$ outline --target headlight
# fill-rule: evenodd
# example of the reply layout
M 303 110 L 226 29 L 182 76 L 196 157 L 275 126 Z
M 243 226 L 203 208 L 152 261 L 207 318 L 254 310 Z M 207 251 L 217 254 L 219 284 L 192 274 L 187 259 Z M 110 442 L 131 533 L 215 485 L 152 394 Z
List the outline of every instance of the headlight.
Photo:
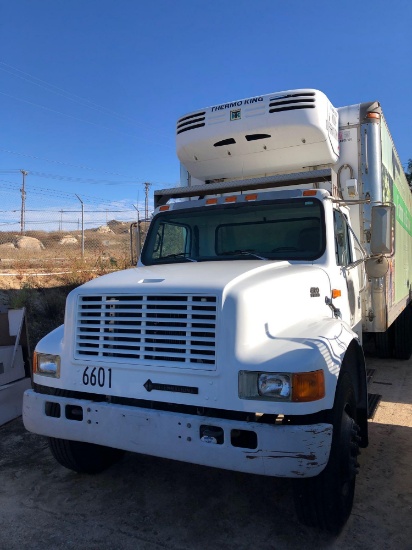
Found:
M 289 399 L 291 394 L 291 384 L 290 375 L 286 374 L 276 374 L 264 373 L 258 375 L 258 391 L 259 395 L 268 397 L 272 397 L 282 399 Z
M 60 356 L 57 355 L 45 354 L 34 352 L 33 369 L 33 373 L 48 376 L 56 378 L 60 378 Z
M 307 402 L 322 399 L 325 395 L 325 390 L 324 373 L 322 369 L 316 371 L 293 373 L 275 373 L 244 371 L 239 371 L 238 386 L 239 397 L 243 399 L 249 399 L 279 401 Z

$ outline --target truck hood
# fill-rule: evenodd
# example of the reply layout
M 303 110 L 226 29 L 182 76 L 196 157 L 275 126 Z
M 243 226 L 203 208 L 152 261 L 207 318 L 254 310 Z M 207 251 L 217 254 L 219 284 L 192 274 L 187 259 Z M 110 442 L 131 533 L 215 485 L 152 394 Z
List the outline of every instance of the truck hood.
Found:
M 203 262 L 196 263 L 190 262 L 152 266 L 143 266 L 113 273 L 95 279 L 74 290 L 71 297 L 88 294 L 140 294 L 144 295 L 181 294 L 203 294 L 214 295 L 220 301 L 222 309 L 227 299 L 243 304 L 246 309 L 255 309 L 255 316 L 258 310 L 272 319 L 274 312 L 277 319 L 282 318 L 284 325 L 288 317 L 293 324 L 298 319 L 306 318 L 313 313 L 318 316 L 318 309 L 330 313 L 329 308 L 325 304 L 325 297 L 330 295 L 330 283 L 327 274 L 321 267 L 310 264 L 291 264 L 285 261 L 238 260 L 237 261 Z
M 113 372 L 112 394 L 136 398 L 175 401 L 182 403 L 227 408 L 227 395 L 231 396 L 242 409 L 248 407 L 248 402 L 238 398 L 238 373 L 244 370 L 260 370 L 268 372 L 295 372 L 304 366 L 308 371 L 323 368 L 325 360 L 317 342 L 325 331 L 318 328 L 332 321 L 332 314 L 324 299 L 332 294 L 327 272 L 317 265 L 253 260 L 235 261 L 184 263 L 135 268 L 100 277 L 74 290 L 67 299 L 66 320 L 62 348 L 70 366 L 62 365 L 62 377 L 70 377 L 71 371 L 78 378 L 72 384 L 73 389 L 83 388 L 82 372 L 91 365 L 94 369 L 104 367 Z M 153 398 L 146 385 L 152 383 L 195 388 L 196 393 L 157 390 Z M 48 339 L 41 342 L 43 349 L 51 349 Z M 94 386 L 94 391 L 107 391 Z
M 262 340 L 267 340 L 269 334 L 278 335 L 293 328 L 295 334 L 312 320 L 331 317 L 331 311 L 324 300 L 332 294 L 328 275 L 321 267 L 310 264 L 291 264 L 285 261 L 273 262 L 257 260 L 241 260 L 236 261 L 204 262 L 188 262 L 173 264 L 139 267 L 117 272 L 97 278 L 77 288 L 71 293 L 69 309 L 74 313 L 78 296 L 103 296 L 110 297 L 116 295 L 149 296 L 160 301 L 162 296 L 175 294 L 215 296 L 220 328 L 219 334 L 224 335 L 227 342 L 236 340 L 237 344 L 250 345 Z
M 236 283 L 245 282 L 257 277 L 261 279 L 266 277 L 272 280 L 276 273 L 291 273 L 297 271 L 301 274 L 303 269 L 309 269 L 313 270 L 313 266 L 292 265 L 285 261 L 238 260 L 237 261 L 201 262 L 190 262 L 138 267 L 105 275 L 88 282 L 73 292 L 80 293 L 98 292 L 135 293 L 139 287 L 143 293 L 160 292 L 174 293 L 187 292 L 210 292 L 220 294 L 229 284 L 232 288 Z

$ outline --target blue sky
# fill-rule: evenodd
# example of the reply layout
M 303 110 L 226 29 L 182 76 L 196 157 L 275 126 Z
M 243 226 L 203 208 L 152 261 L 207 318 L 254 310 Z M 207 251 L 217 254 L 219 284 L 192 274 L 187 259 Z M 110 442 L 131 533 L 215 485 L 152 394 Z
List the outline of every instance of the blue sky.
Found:
M 63 204 L 65 194 L 79 194 L 88 203 L 97 205 L 120 204 L 128 208 L 139 201 L 139 208 L 143 209 L 145 181 L 152 182 L 154 188 L 174 186 L 179 180 L 179 166 L 175 153 L 175 122 L 183 114 L 204 107 L 237 99 L 296 88 L 316 88 L 322 90 L 336 107 L 365 101 L 380 100 L 402 162 L 412 158 L 410 99 L 412 79 L 411 44 L 412 3 L 408 0 L 382 1 L 274 0 L 174 0 L 10 0 L 1 2 L 0 11 L 0 190 L 3 206 L 17 196 L 21 180 L 20 169 L 28 170 L 26 185 L 31 205 Z

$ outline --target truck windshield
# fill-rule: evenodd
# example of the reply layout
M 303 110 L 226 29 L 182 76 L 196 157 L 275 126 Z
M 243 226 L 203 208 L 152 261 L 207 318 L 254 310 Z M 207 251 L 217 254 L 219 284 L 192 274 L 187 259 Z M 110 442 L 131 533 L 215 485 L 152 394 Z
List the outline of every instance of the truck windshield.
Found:
M 141 259 L 144 266 L 162 263 L 233 260 L 303 260 L 311 261 L 321 256 L 325 248 L 325 238 L 323 208 L 319 199 L 297 199 L 233 204 L 199 207 L 188 209 L 178 208 L 157 214 L 153 220 L 143 248 Z

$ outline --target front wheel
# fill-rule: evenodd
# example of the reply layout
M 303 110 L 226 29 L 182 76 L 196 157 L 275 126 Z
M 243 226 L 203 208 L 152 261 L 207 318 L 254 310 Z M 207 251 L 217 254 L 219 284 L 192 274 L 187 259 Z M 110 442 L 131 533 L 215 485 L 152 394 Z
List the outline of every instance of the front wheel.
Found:
M 338 383 L 334 406 L 330 412 L 328 422 L 333 424 L 333 435 L 330 456 L 327 466 L 317 477 L 295 480 L 294 485 L 294 496 L 295 506 L 299 521 L 306 525 L 329 531 L 335 534 L 339 533 L 345 524 L 351 513 L 354 497 L 357 470 L 359 466 L 356 459 L 359 453 L 360 429 L 356 422 L 356 398 L 352 382 L 348 373 L 344 373 Z
M 101 472 L 119 460 L 123 456 L 124 451 L 112 448 L 84 442 L 75 441 L 53 438 L 49 438 L 49 443 L 50 449 L 54 457 L 62 466 L 80 473 L 95 474 Z

